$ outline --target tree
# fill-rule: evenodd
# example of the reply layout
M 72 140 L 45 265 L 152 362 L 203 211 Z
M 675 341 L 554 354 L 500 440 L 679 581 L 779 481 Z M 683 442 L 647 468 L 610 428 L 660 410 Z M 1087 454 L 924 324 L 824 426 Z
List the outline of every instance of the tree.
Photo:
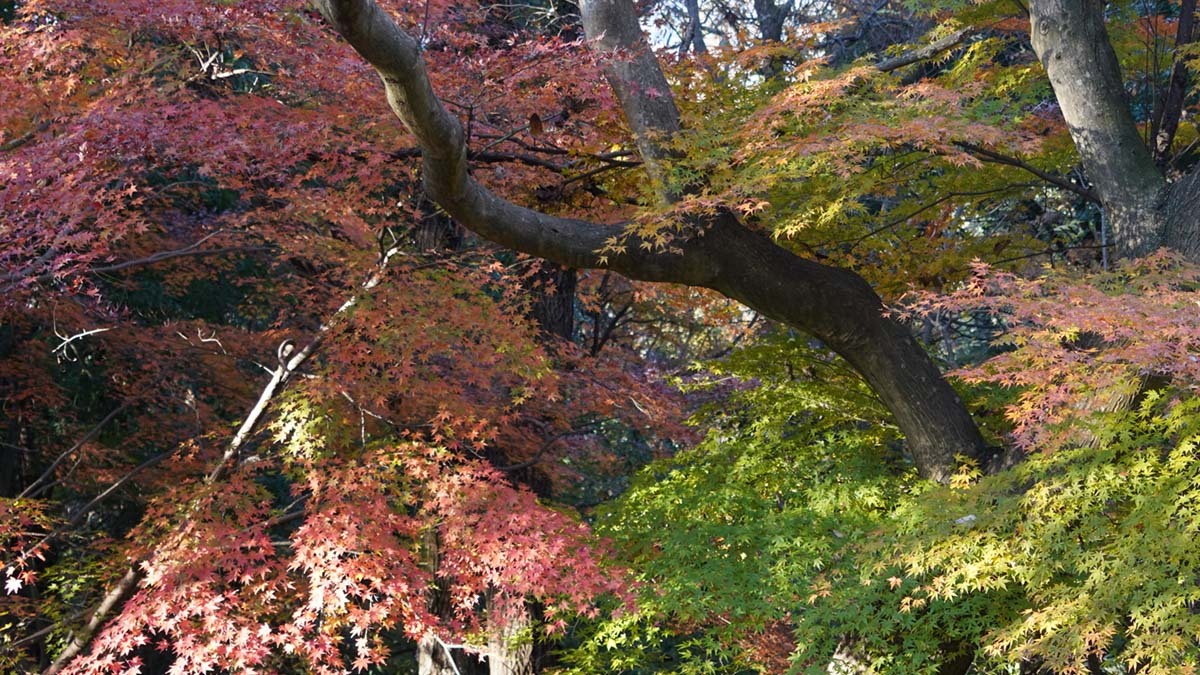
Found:
M 715 209 L 692 220 L 664 254 L 646 240 L 625 241 L 610 229 L 576 221 L 552 219 L 500 202 L 470 178 L 462 164 L 461 134 L 429 88 L 415 43 L 372 4 L 348 2 L 320 3 L 324 14 L 345 38 L 379 71 L 395 110 L 426 147 L 426 189 L 471 228 L 514 247 L 580 266 L 609 266 L 635 278 L 672 281 L 711 287 L 820 338 L 862 374 L 891 411 L 909 443 L 919 472 L 942 482 L 952 476 L 955 455 L 977 464 L 984 457 L 981 439 L 953 394 L 933 395 L 917 404 L 913 397 L 938 388 L 927 379 L 917 388 L 901 380 L 909 369 L 928 373 L 904 332 L 880 329 L 879 302 L 872 292 L 855 292 L 857 276 L 820 265 L 802 266 L 787 252 L 753 236 L 728 210 Z M 1123 256 L 1141 255 L 1164 245 L 1194 257 L 1196 173 L 1190 173 L 1170 188 L 1139 136 L 1127 103 L 1115 55 L 1104 28 L 1103 6 L 1035 2 L 1031 8 L 1033 44 L 1046 70 L 1093 189 L 1088 196 L 1099 200 Z M 670 188 L 666 168 L 671 158 L 669 139 L 682 130 L 664 76 L 645 44 L 631 4 L 596 1 L 582 6 L 585 26 L 597 49 L 608 58 L 606 72 L 662 200 L 672 201 L 684 196 Z M 950 643 L 949 672 L 966 670 L 974 656 Z M 989 159 L 1021 165 L 1019 161 L 964 142 L 963 147 Z M 1184 43 L 1194 7 L 1185 3 L 1179 43 Z M 886 355 L 891 364 L 903 364 L 900 374 L 890 371 L 878 356 L 880 349 L 894 349 Z M 805 295 L 823 293 L 836 305 L 816 306 Z M 953 421 L 947 425 L 925 406 L 927 402 Z M 803 313 L 786 312 L 787 295 Z M 1173 112 L 1163 111 L 1169 129 Z M 854 340 L 870 334 L 869 345 Z M 843 286 L 831 283 L 842 272 Z M 942 44 L 958 44 L 961 34 Z M 743 269 L 751 260 L 755 271 Z
M 627 367 L 615 348 L 591 358 L 537 329 L 530 317 L 561 315 L 561 302 L 534 303 L 528 289 L 547 286 L 533 260 L 473 243 L 445 251 L 447 218 L 415 196 L 402 154 L 360 142 L 379 111 L 361 117 L 375 98 L 327 100 L 320 70 L 283 85 L 279 74 L 306 72 L 308 59 L 291 40 L 323 30 L 306 14 L 198 3 L 26 3 L 3 23 L 3 249 L 0 390 L 4 405 L 3 647 L 0 670 L 56 672 L 114 668 L 195 672 L 211 668 L 364 669 L 434 636 L 459 653 L 511 628 L 501 608 L 541 602 L 547 631 L 561 630 L 565 616 L 595 611 L 597 598 L 624 595 L 622 573 L 605 566 L 604 546 L 562 501 L 579 479 L 574 466 L 601 462 L 609 451 L 602 424 L 643 434 L 650 448 L 678 415 L 669 391 Z M 434 586 L 446 592 L 448 611 L 433 612 L 420 600 Z M 322 151 L 279 152 L 301 136 Z M 537 494 L 516 477 L 538 473 Z M 529 647 L 525 634 L 505 648 Z M 570 209 L 571 196 L 548 199 Z M 376 322 L 395 311 L 404 320 Z M 391 125 L 375 128 L 395 140 Z
M 614 228 L 549 218 L 496 199 L 468 176 L 461 128 L 439 103 L 425 75 L 417 44 L 372 2 L 319 2 L 319 8 L 344 37 L 379 70 L 396 113 L 421 141 L 426 163 L 426 190 L 464 223 L 485 236 L 530 253 L 580 267 L 606 266 L 635 278 L 708 286 L 818 337 L 859 370 L 896 417 L 922 474 L 939 481 L 948 479 L 957 455 L 984 459 L 984 444 L 966 411 L 902 327 L 881 316 L 880 300 L 857 275 L 796 258 L 742 226 L 728 210 L 690 224 L 699 235 L 677 244 L 679 254 L 612 247 Z M 1196 226 L 1191 201 L 1198 192 L 1194 172 L 1165 194 L 1168 185 L 1139 136 L 1125 102 L 1116 57 L 1108 43 L 1101 5 L 1036 3 L 1031 8 L 1033 42 L 1048 73 L 1082 159 L 1111 223 L 1119 249 L 1127 254 L 1144 254 L 1163 244 L 1190 255 Z M 668 84 L 645 41 L 631 2 L 586 2 L 582 6 L 585 29 L 606 61 L 606 71 L 652 177 L 665 185 L 660 164 L 668 157 L 664 140 L 681 129 Z M 628 247 L 641 250 L 647 242 L 633 241 Z
M 932 488 L 898 465 L 887 417 L 852 374 L 821 351 L 784 333 L 737 351 L 698 386 L 716 387 L 734 375 L 759 384 L 738 389 L 700 413 L 716 424 L 706 440 L 648 468 L 598 522 L 646 585 L 636 613 L 590 624 L 568 672 L 675 672 L 686 670 L 826 673 L 833 659 L 848 672 L 921 673 L 1002 672 L 1187 672 L 1200 650 L 1192 636 L 1197 585 L 1190 583 L 1200 548 L 1188 533 L 1197 525 L 1194 499 L 1197 429 L 1194 346 L 1195 267 L 1162 253 L 1112 271 L 1057 269 L 1031 279 L 977 265 L 973 277 L 950 295 L 926 293 L 915 311 L 1003 317 L 1010 328 L 999 338 L 1005 349 L 956 373 L 976 387 L 973 398 L 997 410 L 980 421 L 1011 430 L 1012 441 L 1030 452 L 1024 463 L 992 477 L 965 465 L 946 488 Z M 1134 410 L 1102 410 L 1086 402 L 1130 395 L 1130 389 L 1144 389 Z M 813 377 L 793 376 L 802 367 Z
M 1194 260 L 1200 251 L 1196 236 L 1200 229 L 1195 200 L 1200 192 L 1199 174 L 1195 170 L 1169 184 L 1142 139 L 1130 111 L 1116 55 L 1110 44 L 1104 22 L 1104 5 L 1092 2 L 1035 2 L 1030 5 L 1032 43 L 1046 71 L 1090 181 L 1094 184 L 1109 220 L 1117 249 L 1127 256 L 1145 255 L 1165 245 Z M 1153 139 L 1169 148 L 1183 104 L 1182 98 L 1173 98 L 1159 119 L 1165 137 Z M 1189 43 L 1195 6 L 1191 2 L 1182 4 L 1178 43 Z
M 703 43 L 706 2 L 686 6 L 691 53 L 663 59 L 650 51 L 630 2 L 583 4 L 584 45 L 568 3 L 522 6 L 326 0 L 314 12 L 289 4 L 40 0 L 2 6 L 0 200 L 5 205 L 0 342 L 4 583 L 5 668 L 363 669 L 401 662 L 399 650 L 446 656 L 466 640 L 522 651 L 526 603 L 544 603 L 549 632 L 631 597 L 612 558 L 664 590 L 571 635 L 708 658 L 722 667 L 869 662 L 903 672 L 960 670 L 972 659 L 1068 671 L 1103 657 L 1169 670 L 1188 660 L 1192 584 L 1191 510 L 1192 388 L 1190 302 L 1193 273 L 1162 255 L 1113 272 L 1022 281 L 968 263 L 981 256 L 1008 270 L 1037 255 L 1085 266 L 1085 252 L 1114 238 L 1128 255 L 1166 242 L 1186 254 L 1192 156 L 1173 153 L 1172 133 L 1191 140 L 1184 61 L 1142 75 L 1166 85 L 1127 108 L 1117 54 L 1128 69 L 1138 26 L 1172 27 L 1155 9 L 1114 7 L 1139 19 L 1104 34 L 1103 7 L 1033 6 L 1034 42 L 1051 82 L 1042 79 L 1019 4 L 998 1 L 915 14 L 909 28 L 940 22 L 913 45 L 839 49 L 853 10 L 812 10 L 837 26 L 807 26 L 789 5 L 755 4 L 763 45 L 738 37 L 734 50 Z M 652 467 L 602 523 L 623 551 L 596 540 L 563 503 L 592 505 L 620 491 L 629 470 L 658 453 L 650 438 L 689 442 L 660 376 L 666 353 L 690 362 L 703 353 L 693 322 L 729 319 L 726 360 L 684 373 L 709 439 Z M 677 288 L 649 297 L 616 275 L 716 290 L 758 312 Z M 391 121 L 360 57 L 330 38 L 329 24 L 381 74 L 388 102 L 412 135 Z M 942 376 L 936 360 L 964 367 L 974 417 Z M 884 309 L 913 286 L 937 292 L 898 317 Z M 583 673 L 619 663 L 586 646 L 572 656 Z M 1191 4 L 1183 3 L 1175 40 L 1180 57 L 1189 53 Z M 1003 473 L 987 442 L 1032 458 Z M 562 267 L 483 246 L 459 226 Z M 581 311 L 569 309 L 572 268 L 599 270 L 580 277 Z M 1148 120 L 1155 147 L 1140 158 L 1135 120 Z M 1012 340 L 998 356 L 987 342 L 1007 330 Z M 1105 67 L 1081 68 L 1091 44 Z M 587 349 L 569 344 L 582 317 Z
M 422 144 L 426 192 L 464 225 L 498 243 L 572 267 L 612 269 L 635 279 L 672 282 L 712 288 L 769 316 L 800 328 L 829 345 L 861 373 L 896 417 L 922 474 L 938 482 L 949 479 L 957 454 L 982 459 L 986 446 L 964 406 L 907 329 L 883 314 L 882 302 L 859 275 L 798 257 L 740 223 L 732 212 L 723 209 L 688 226 L 701 235 L 674 243 L 680 252 L 657 250 L 653 242 L 635 241 L 618 246 L 622 228 L 541 214 L 498 198 L 470 176 L 461 125 L 440 103 L 425 72 L 418 42 L 398 27 L 386 13 L 372 2 L 321 2 L 318 6 L 339 32 L 379 71 L 394 111 Z M 584 26 L 606 60 L 606 71 L 650 174 L 665 191 L 659 196 L 670 200 L 661 167 L 668 153 L 661 140 L 679 130 L 678 114 L 666 80 L 644 38 L 630 3 L 599 2 L 583 4 Z

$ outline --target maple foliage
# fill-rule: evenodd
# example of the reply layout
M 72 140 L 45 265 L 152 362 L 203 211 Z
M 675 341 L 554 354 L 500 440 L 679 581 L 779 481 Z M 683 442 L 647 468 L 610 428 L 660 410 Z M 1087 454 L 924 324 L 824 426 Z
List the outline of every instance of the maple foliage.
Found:
M 326 30 L 301 3 L 27 2 L 1 27 L 5 76 L 1 200 L 5 205 L 1 314 L 5 333 L 0 374 L 11 442 L 22 454 L 4 469 L 25 478 L 4 496 L 5 668 L 24 669 L 64 648 L 90 618 L 76 609 L 97 601 L 132 568 L 136 583 L 83 652 L 61 672 L 261 670 L 363 671 L 387 662 L 395 645 L 430 635 L 458 644 L 503 627 L 503 612 L 482 613 L 483 601 L 540 602 L 548 633 L 561 632 L 567 616 L 594 613 L 598 597 L 626 597 L 624 574 L 606 564 L 607 549 L 571 511 L 543 499 L 572 493 L 585 478 L 577 468 L 613 463 L 604 427 L 643 434 L 649 447 L 675 433 L 676 397 L 650 376 L 627 368 L 625 346 L 590 353 L 545 339 L 529 317 L 536 263 L 476 245 L 430 250 L 421 236 L 441 218 L 420 198 L 410 141 L 387 119 L 361 64 L 343 49 L 340 63 L 314 57 L 310 47 Z M 567 178 L 607 164 L 588 155 L 602 148 L 612 105 L 579 74 L 593 68 L 575 40 L 537 33 L 518 43 L 493 32 L 493 10 L 421 5 L 394 8 L 429 21 L 430 53 L 462 69 L 439 84 L 478 120 L 474 132 L 497 186 L 515 198 L 548 200 L 562 210 L 610 208 Z M 546 65 L 567 58 L 583 69 L 568 79 L 546 77 Z M 231 437 L 231 428 L 255 417 L 255 399 L 267 403 L 267 420 Z M 434 612 L 428 598 L 438 588 L 450 593 L 452 612 Z M 552 120 L 534 136 L 521 129 L 535 111 Z M 298 352 L 303 374 L 284 367 Z
M 810 344 L 784 339 L 735 352 L 718 373 L 743 380 L 733 396 L 700 414 L 715 427 L 705 442 L 647 468 L 599 521 L 645 584 L 636 613 L 595 624 L 570 660 L 574 672 L 690 669 L 717 672 L 777 672 L 782 659 L 796 672 L 824 672 L 841 655 L 878 672 L 936 672 L 966 652 L 978 672 L 1003 672 L 1032 663 L 1051 672 L 1187 672 L 1196 660 L 1194 601 L 1196 459 L 1195 268 L 1164 252 L 1109 271 L 1051 270 L 1026 278 L 977 264 L 972 277 L 951 295 L 923 293 L 909 311 L 988 317 L 994 341 L 992 356 L 957 371 L 990 421 L 986 426 L 1029 454 L 1012 470 L 986 477 L 975 463 L 965 461 L 948 487 L 920 484 L 895 449 L 885 415 L 858 391 L 846 369 Z
M 740 27 L 698 53 L 661 55 L 671 88 L 637 93 L 678 102 L 684 130 L 662 141 L 665 188 L 647 180 L 603 68 L 564 3 L 526 5 L 397 0 L 379 4 L 417 39 L 435 92 L 462 124 L 471 177 L 507 200 L 557 215 L 625 226 L 598 251 L 603 262 L 632 248 L 675 255 L 702 236 L 704 218 L 728 213 L 796 255 L 861 273 L 949 366 L 984 431 L 1014 465 L 992 475 L 966 457 L 946 487 L 922 481 L 894 421 L 861 376 L 822 345 L 704 289 L 638 285 L 607 271 L 580 272 L 572 335 L 553 337 L 536 319 L 549 264 L 479 242 L 421 194 L 420 144 L 393 119 L 370 67 L 301 1 L 31 0 L 6 5 L 0 36 L 0 400 L 5 418 L 0 445 L 0 669 L 61 672 L 386 672 L 429 643 L 481 653 L 508 629 L 537 624 L 519 639 L 567 647 L 556 659 L 562 672 L 823 672 L 840 661 L 883 672 L 936 672 L 965 658 L 982 673 L 1032 667 L 1058 672 L 1183 672 L 1197 661 L 1196 440 L 1196 269 L 1166 252 L 1108 269 L 1105 222 L 1029 40 L 1030 21 L 1019 2 L 935 2 L 895 9 L 909 41 L 874 54 L 845 46 L 859 11 L 812 8 L 814 21 L 788 17 L 786 38 L 757 41 Z M 1141 73 L 1133 107 L 1151 107 L 1153 67 L 1177 18 L 1122 3 L 1112 37 L 1126 71 Z M 893 69 L 888 61 L 950 38 L 953 47 Z M 674 7 L 656 3 L 657 28 L 677 28 Z M 1178 171 L 1193 161 L 1186 150 L 1169 157 Z M 1069 269 L 1027 264 L 1044 257 Z M 1197 137 L 1185 122 L 1180 147 Z

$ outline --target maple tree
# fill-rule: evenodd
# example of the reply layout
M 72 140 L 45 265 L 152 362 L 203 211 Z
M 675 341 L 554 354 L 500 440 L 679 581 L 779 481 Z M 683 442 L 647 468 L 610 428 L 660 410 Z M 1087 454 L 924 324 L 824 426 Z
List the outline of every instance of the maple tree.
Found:
M 624 0 L 520 6 L 371 0 L 290 2 L 32 0 L 2 5 L 0 378 L 6 420 L 0 453 L 3 667 L 48 672 L 368 671 L 477 668 L 482 653 L 493 672 L 531 672 L 540 634 L 567 635 L 562 667 L 579 671 L 826 668 L 943 672 L 1021 667 L 1073 673 L 1123 665 L 1172 673 L 1195 661 L 1194 432 L 1193 302 L 1197 181 L 1186 118 L 1193 1 L 1157 8 L 1061 2 L 924 3 L 882 15 L 854 6 L 701 3 L 647 7 L 679 35 L 670 58 L 652 52 L 633 4 Z M 1060 274 L 1019 264 L 1048 254 L 1063 246 L 1139 261 L 1092 274 Z M 612 498 L 639 464 L 658 458 L 622 499 L 599 514 L 599 538 L 568 507 Z M 1126 81 L 1171 41 L 1169 68 L 1144 69 L 1151 93 L 1129 106 Z M 939 358 L 954 366 L 969 407 L 942 374 Z M 686 398 L 703 433 L 679 426 Z M 707 41 L 722 14 L 725 46 Z M 475 235 L 548 262 L 485 246 Z M 682 284 L 657 290 L 625 279 Z
M 483 235 L 510 246 L 575 267 L 607 267 L 637 278 L 711 287 L 774 318 L 788 322 L 821 339 L 862 373 L 897 419 L 923 476 L 945 480 L 958 454 L 984 460 L 985 447 L 968 413 L 903 327 L 883 317 L 877 295 L 856 275 L 791 254 L 738 222 L 734 211 L 722 201 L 692 204 L 698 214 L 680 226 L 702 233 L 672 247 L 661 228 L 643 232 L 632 242 L 611 226 L 547 216 L 498 198 L 468 174 L 462 128 L 437 99 L 424 68 L 418 43 L 373 2 L 331 2 L 318 5 L 341 34 L 379 71 L 394 110 L 423 146 L 426 191 L 460 221 Z M 1108 45 L 1101 11 L 1096 7 L 1032 7 L 1034 47 L 1043 61 L 1095 192 L 1109 218 L 1119 250 L 1141 254 L 1162 243 L 1186 251 L 1194 210 L 1186 207 L 1197 191 L 1190 175 L 1176 184 L 1170 197 L 1161 171 L 1155 167 L 1125 105 L 1116 55 Z M 631 3 L 595 2 L 580 5 L 585 29 L 599 54 L 607 55 L 606 72 L 651 176 L 661 186 L 659 198 L 676 201 L 688 186 L 670 186 L 664 170 L 671 153 L 666 140 L 681 131 L 679 115 L 664 74 L 646 43 Z M 941 128 L 917 142 L 927 147 L 954 144 Z M 1058 26 L 1088 26 L 1087 35 L 1068 33 L 1039 40 Z M 1089 50 L 1102 44 L 1097 64 Z M 902 131 L 902 138 L 921 132 L 911 127 Z
M 434 245 L 445 219 L 417 197 L 401 153 L 378 150 L 357 135 L 372 127 L 396 139 L 366 98 L 317 105 L 341 79 L 315 70 L 295 41 L 323 30 L 302 13 L 195 3 L 24 4 L 4 30 L 5 64 L 39 58 L 6 71 L 4 284 L 5 490 L 5 668 L 59 671 L 257 669 L 361 670 L 388 661 L 388 650 L 437 636 L 436 651 L 489 650 L 487 635 L 502 635 L 514 604 L 537 600 L 548 631 L 561 630 L 564 613 L 590 612 L 596 595 L 623 592 L 620 574 L 603 567 L 603 548 L 576 519 L 534 496 L 561 496 L 579 481 L 570 458 L 602 475 L 608 451 L 602 428 L 653 434 L 671 428 L 673 396 L 651 379 L 623 368 L 623 347 L 586 356 L 543 336 L 536 324 L 552 304 L 543 265 L 476 246 Z M 323 150 L 296 154 L 280 150 L 298 137 Z M 547 38 L 533 56 L 552 59 L 562 48 Z M 426 596 L 445 593 L 449 607 L 439 611 Z

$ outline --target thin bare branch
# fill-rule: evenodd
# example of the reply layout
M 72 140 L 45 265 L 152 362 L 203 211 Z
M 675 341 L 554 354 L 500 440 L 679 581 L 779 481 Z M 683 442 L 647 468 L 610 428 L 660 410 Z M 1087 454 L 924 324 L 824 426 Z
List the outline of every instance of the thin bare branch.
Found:
M 1054 175 L 1037 168 L 1017 158 L 971 143 L 963 141 L 955 141 L 954 145 L 989 162 L 1011 166 L 1025 171 L 1053 185 L 1076 194 L 1097 204 L 1101 203 L 1098 194 L 1061 176 Z
M 17 498 L 22 499 L 32 497 L 43 482 L 49 479 L 61 463 L 98 435 L 104 427 L 122 412 L 128 409 L 131 403 L 126 401 L 114 409 L 98 422 L 82 437 L 73 445 L 55 458 L 39 477 L 22 491 Z
M 165 261 L 185 257 L 201 257 L 239 253 L 259 252 L 277 250 L 271 246 L 237 246 L 208 249 L 194 249 L 195 244 L 184 249 L 160 252 L 143 258 L 135 259 L 112 264 L 93 267 L 87 271 L 92 274 L 100 274 L 114 272 L 135 267 L 146 266 Z

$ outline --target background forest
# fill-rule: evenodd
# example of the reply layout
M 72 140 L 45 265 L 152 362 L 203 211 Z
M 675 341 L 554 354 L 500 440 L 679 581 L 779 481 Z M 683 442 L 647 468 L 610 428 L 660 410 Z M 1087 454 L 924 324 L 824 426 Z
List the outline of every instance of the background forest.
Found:
M 1200 661 L 1200 360 L 1200 196 L 1193 0 L 644 0 L 315 0 L 0 0 L 0 629 L 0 673 L 492 673 L 1189 673 Z

